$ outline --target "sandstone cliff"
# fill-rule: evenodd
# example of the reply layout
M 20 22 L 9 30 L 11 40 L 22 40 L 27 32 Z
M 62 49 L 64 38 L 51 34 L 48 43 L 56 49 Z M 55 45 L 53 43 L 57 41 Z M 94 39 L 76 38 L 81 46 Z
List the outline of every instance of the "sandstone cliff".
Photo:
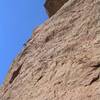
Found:
M 0 88 L 0 100 L 100 100 L 100 0 L 66 0 L 60 5 L 61 0 L 52 0 L 51 1 L 54 6 L 51 5 L 51 8 L 46 7 L 50 17 L 43 25 L 42 25 L 35 29 L 30 40 L 26 45 L 26 46 L 20 55 L 14 61 L 8 74 L 3 87 L 2 86 L 2 91 Z M 57 1 L 57 5 L 52 2 Z M 51 10 L 52 6 L 55 11 Z M 51 0 L 46 0 L 48 2 Z

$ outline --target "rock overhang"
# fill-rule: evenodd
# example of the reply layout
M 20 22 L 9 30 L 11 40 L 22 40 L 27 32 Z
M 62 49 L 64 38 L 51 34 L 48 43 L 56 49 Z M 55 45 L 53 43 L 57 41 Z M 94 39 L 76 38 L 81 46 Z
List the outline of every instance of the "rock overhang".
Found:
M 67 1 L 70 1 L 68 0 L 46 0 L 45 4 L 44 5 L 48 15 L 50 17 L 56 13 Z

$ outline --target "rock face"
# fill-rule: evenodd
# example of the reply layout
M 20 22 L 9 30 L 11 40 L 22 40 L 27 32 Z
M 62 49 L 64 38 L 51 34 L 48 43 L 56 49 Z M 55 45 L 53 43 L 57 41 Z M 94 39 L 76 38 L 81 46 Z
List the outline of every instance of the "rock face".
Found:
M 0 88 L 0 100 L 100 100 L 100 0 L 67 0 L 69 1 L 65 2 L 64 3 L 60 9 L 60 5 L 57 9 L 59 8 L 59 10 L 55 12 L 55 11 L 51 14 L 52 10 L 51 10 L 50 9 L 53 7 L 47 9 L 49 13 L 49 10 L 50 10 L 49 16 L 54 15 L 49 19 L 42 25 L 35 29 L 31 38 L 26 45 L 26 46 L 20 55 L 14 61 L 8 74 L 3 87 L 2 86 L 2 91 Z M 57 1 L 57 5 L 62 1 L 60 0 L 52 0 L 51 1 L 55 5 L 54 1 Z M 53 9 L 56 9 L 56 5 Z M 49 2 L 51 0 L 46 0 Z
M 45 5 L 44 5 L 47 11 L 49 17 L 50 17 L 56 13 L 68 0 L 46 0 L 46 1 Z

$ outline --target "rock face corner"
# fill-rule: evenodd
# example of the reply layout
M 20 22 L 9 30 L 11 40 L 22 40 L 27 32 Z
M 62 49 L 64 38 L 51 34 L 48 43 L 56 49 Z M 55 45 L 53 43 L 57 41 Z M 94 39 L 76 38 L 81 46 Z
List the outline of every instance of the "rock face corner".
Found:
M 49 18 L 50 17 L 47 21 L 37 28 L 36 28 L 32 34 L 32 36 L 26 44 L 24 49 L 23 49 L 22 53 L 19 54 L 14 61 L 10 69 L 6 79 L 4 85 L 0 90 L 0 100 L 100 100 L 100 1 L 98 0 L 47 0 L 45 4 L 45 7 L 48 13 Z

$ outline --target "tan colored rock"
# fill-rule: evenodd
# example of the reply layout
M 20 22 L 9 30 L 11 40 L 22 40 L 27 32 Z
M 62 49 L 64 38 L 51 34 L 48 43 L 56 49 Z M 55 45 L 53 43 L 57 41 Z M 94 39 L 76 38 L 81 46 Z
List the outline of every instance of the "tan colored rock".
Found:
M 30 40 L 27 44 L 25 48 L 22 52 L 16 59 L 12 65 L 12 66 L 9 72 L 4 85 L 2 89 L 2 94 L 0 94 L 0 100 L 100 100 L 100 1 L 98 0 L 70 0 L 64 4 L 55 14 L 42 25 L 35 29 L 32 36 Z
M 0 86 L 0 95 L 2 92 L 2 90 Z

